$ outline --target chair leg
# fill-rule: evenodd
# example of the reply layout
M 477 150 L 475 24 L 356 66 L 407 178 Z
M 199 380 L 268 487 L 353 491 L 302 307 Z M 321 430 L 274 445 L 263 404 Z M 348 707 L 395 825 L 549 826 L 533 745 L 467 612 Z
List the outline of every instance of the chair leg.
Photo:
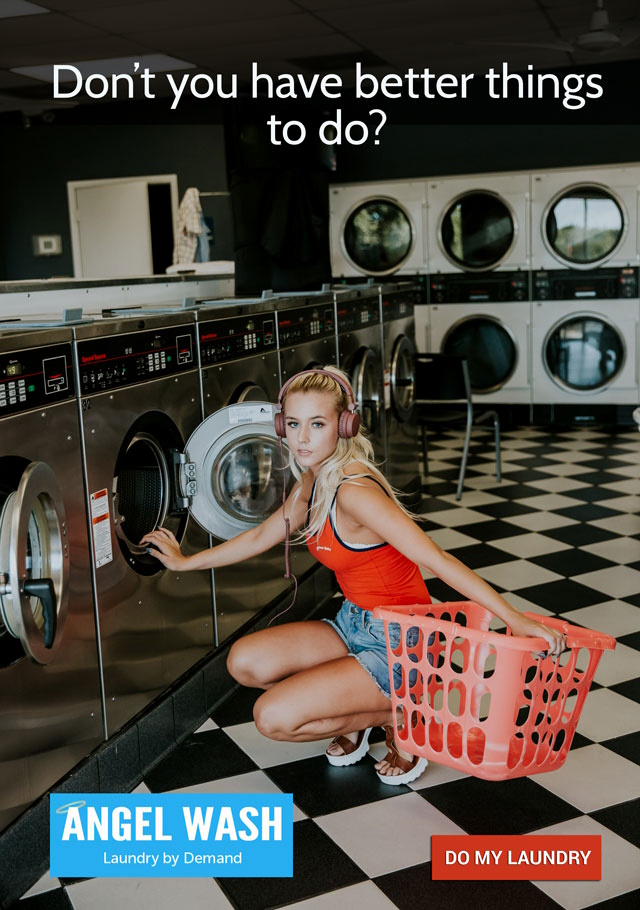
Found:
M 495 451 L 496 453 L 496 468 L 497 482 L 501 483 L 501 462 L 500 439 L 500 430 L 499 419 L 496 414 L 494 418 Z
M 428 467 L 428 449 L 427 442 L 426 429 L 423 425 L 421 428 L 422 444 L 423 455 L 424 465 L 424 472 L 426 478 L 429 472 Z
M 460 469 L 456 497 L 456 501 L 461 499 L 468 456 L 472 426 L 472 423 L 468 422 L 467 424 L 462 459 Z

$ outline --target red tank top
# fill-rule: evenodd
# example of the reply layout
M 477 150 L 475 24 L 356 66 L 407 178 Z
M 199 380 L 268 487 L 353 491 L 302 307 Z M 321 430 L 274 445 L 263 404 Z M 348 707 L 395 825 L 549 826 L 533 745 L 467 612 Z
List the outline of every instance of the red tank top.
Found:
M 339 538 L 331 513 L 318 536 L 306 536 L 307 545 L 311 553 L 323 564 L 334 572 L 340 588 L 345 598 L 361 608 L 370 610 L 377 606 L 388 606 L 431 602 L 425 583 L 416 564 L 388 543 L 368 545 L 363 548 L 350 546 Z M 312 504 L 314 489 L 309 502 L 308 515 Z M 336 504 L 337 489 L 332 505 L 332 510 Z

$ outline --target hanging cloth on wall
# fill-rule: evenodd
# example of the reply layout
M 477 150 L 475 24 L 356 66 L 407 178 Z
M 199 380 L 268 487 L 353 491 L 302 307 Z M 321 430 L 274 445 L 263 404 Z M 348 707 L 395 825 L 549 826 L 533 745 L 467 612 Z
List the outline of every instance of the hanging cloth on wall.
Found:
M 173 265 L 192 263 L 195 259 L 198 241 L 203 229 L 202 212 L 198 189 L 191 187 L 186 190 L 179 207 L 173 256 Z

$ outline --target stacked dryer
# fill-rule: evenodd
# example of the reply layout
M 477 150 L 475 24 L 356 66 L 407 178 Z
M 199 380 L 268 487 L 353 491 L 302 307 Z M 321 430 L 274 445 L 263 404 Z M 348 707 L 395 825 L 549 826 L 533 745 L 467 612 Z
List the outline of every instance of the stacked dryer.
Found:
M 82 465 L 70 328 L 30 330 L 19 328 L 0 332 L 0 830 L 94 749 L 103 738 L 101 693 L 82 480 Z
M 426 202 L 424 180 L 397 180 L 390 182 L 362 183 L 338 185 L 330 187 L 330 233 L 332 274 L 335 279 L 360 279 L 367 276 L 382 277 L 393 275 L 415 275 L 426 271 L 427 251 L 425 237 Z
M 595 420 L 602 412 L 601 406 L 623 410 L 609 415 L 615 422 L 631 417 L 627 406 L 637 404 L 639 397 L 639 351 L 638 330 L 640 311 L 638 284 L 638 211 L 640 184 L 640 167 L 615 167 L 560 170 L 534 174 L 532 179 L 533 265 L 533 396 L 535 419 Z
M 526 173 L 482 174 L 428 181 L 428 244 L 430 252 L 430 303 L 426 339 L 427 349 L 467 357 L 473 395 L 482 396 L 482 403 L 530 404 L 530 300 L 529 277 L 530 255 L 530 178 Z

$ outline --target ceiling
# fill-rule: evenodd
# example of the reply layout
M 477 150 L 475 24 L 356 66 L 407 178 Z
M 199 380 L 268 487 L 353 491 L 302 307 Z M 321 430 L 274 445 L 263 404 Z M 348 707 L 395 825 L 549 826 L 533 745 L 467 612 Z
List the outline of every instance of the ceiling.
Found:
M 406 72 L 409 67 L 429 68 L 434 73 L 485 73 L 489 67 L 507 63 L 511 71 L 526 71 L 529 64 L 542 71 L 585 66 L 597 72 L 611 62 L 640 59 L 640 12 L 638 0 L 606 0 L 611 32 L 627 41 L 599 54 L 570 44 L 589 29 L 595 0 L 348 0 L 152 0 L 40 0 L 35 8 L 24 0 L 0 0 L 0 110 L 37 114 L 61 104 L 52 100 L 51 66 L 92 60 L 96 72 L 99 60 L 118 60 L 118 72 L 133 72 L 132 62 L 153 54 L 178 58 L 177 72 L 237 75 L 240 85 L 248 78 L 253 60 L 263 73 L 337 73 L 348 85 L 357 59 L 368 73 Z M 155 96 L 172 95 L 165 77 L 155 79 Z M 84 95 L 66 104 L 88 103 Z

